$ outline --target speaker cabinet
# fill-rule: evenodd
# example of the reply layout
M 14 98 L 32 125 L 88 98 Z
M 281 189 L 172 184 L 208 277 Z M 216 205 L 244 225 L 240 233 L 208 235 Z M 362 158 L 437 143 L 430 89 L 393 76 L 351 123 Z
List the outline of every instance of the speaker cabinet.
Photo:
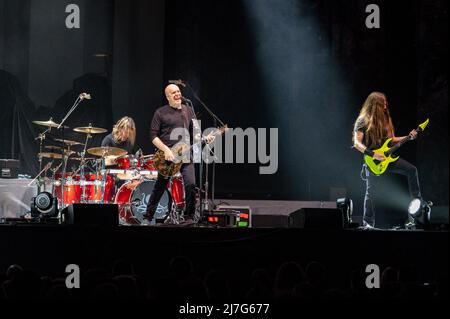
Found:
M 63 218 L 65 224 L 80 225 L 90 225 L 113 226 L 119 226 L 119 213 L 117 204 L 71 204 L 62 211 Z

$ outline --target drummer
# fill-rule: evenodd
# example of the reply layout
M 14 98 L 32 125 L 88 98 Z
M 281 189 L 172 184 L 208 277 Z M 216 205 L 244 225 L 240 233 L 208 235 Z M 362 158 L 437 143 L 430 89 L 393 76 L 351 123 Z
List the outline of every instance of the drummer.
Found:
M 136 128 L 134 120 L 130 117 L 126 116 L 118 120 L 116 124 L 113 127 L 112 133 L 111 133 L 104 137 L 101 144 L 102 147 L 115 147 L 120 148 L 126 150 L 128 154 L 135 154 L 137 151 L 135 144 L 136 132 Z M 114 165 L 116 157 L 106 157 L 106 166 Z

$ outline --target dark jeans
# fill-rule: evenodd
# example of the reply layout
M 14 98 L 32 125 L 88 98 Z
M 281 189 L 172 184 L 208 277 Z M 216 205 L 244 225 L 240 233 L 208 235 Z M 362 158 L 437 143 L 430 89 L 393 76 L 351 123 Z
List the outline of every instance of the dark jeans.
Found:
M 408 180 L 409 190 L 410 196 L 413 198 L 421 198 L 420 186 L 419 185 L 418 172 L 416 167 L 407 161 L 400 158 L 396 162 L 390 163 L 388 169 L 383 175 L 379 176 L 374 175 L 364 163 L 363 168 L 366 179 L 366 189 L 364 203 L 364 214 L 363 221 L 373 227 L 375 223 L 375 204 L 376 188 L 380 178 L 387 173 L 393 173 L 406 176 Z
M 185 215 L 189 216 L 193 216 L 195 213 L 195 168 L 193 163 L 186 163 L 188 164 L 183 164 L 180 171 L 183 177 L 184 186 L 185 194 L 185 200 L 186 204 L 185 209 Z M 154 187 L 147 206 L 147 210 L 146 214 L 148 219 L 152 220 L 156 210 L 159 202 L 166 189 L 168 181 L 171 179 L 158 174 L 158 176 Z

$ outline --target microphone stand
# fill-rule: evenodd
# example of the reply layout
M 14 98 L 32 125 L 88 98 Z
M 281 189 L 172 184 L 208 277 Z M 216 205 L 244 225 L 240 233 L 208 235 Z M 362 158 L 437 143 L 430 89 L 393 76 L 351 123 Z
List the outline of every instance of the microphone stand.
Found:
M 225 125 L 220 119 L 200 98 L 188 82 L 184 81 L 183 83 L 191 92 L 193 96 L 203 107 L 210 115 L 214 121 L 214 125 L 217 126 L 217 121 L 221 126 Z M 203 204 L 202 197 L 202 189 L 203 185 L 202 172 L 203 167 L 202 148 L 201 149 L 200 173 L 199 177 L 200 181 L 200 220 L 203 220 L 204 216 Z M 208 195 L 207 193 L 209 185 L 208 184 L 208 175 L 206 175 L 205 184 L 205 197 L 208 201 Z M 213 177 L 215 176 L 215 162 L 214 160 L 213 169 Z M 215 178 L 213 178 L 213 182 L 212 188 L 214 192 L 215 187 L 214 186 Z M 206 174 L 208 174 L 208 164 L 206 164 L 206 170 L 207 170 Z M 213 204 L 215 207 L 214 200 L 214 194 L 212 196 Z M 209 205 L 206 202 L 207 210 Z
M 203 175 L 203 163 L 202 159 L 201 134 L 201 130 L 199 127 L 200 131 L 200 151 L 199 149 L 200 155 L 200 162 L 199 167 L 200 165 L 199 178 L 199 182 L 200 186 L 199 197 L 200 204 L 199 213 L 199 217 L 193 219 L 197 221 L 195 222 L 201 222 L 203 219 L 203 204 L 202 195 Z M 194 119 L 198 122 L 195 111 L 192 101 L 186 99 L 185 101 L 192 109 Z M 194 137 L 195 139 L 195 135 L 194 133 Z M 195 161 L 194 164 L 195 166 Z

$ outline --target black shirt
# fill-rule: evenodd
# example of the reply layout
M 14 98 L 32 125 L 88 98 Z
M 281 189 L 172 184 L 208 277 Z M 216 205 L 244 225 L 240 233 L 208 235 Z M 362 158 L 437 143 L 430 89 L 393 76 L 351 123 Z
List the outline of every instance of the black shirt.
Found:
M 154 138 L 158 137 L 163 143 L 169 147 L 171 147 L 183 139 L 181 136 L 178 136 L 176 140 L 171 140 L 170 136 L 174 128 L 184 128 L 188 130 L 190 136 L 192 136 L 193 129 L 192 122 L 194 118 L 193 112 L 191 108 L 184 105 L 179 109 L 174 108 L 168 105 L 166 105 L 157 109 L 154 114 L 151 124 L 151 129 L 150 133 L 152 142 Z M 190 143 L 190 139 L 184 142 Z
M 103 147 L 107 146 L 111 147 L 115 147 L 120 148 L 126 150 L 128 154 L 133 154 L 137 151 L 135 146 L 133 145 L 128 141 L 121 142 L 119 143 L 115 143 L 113 138 L 112 133 L 111 133 L 104 137 L 104 139 L 102 141 L 101 146 Z

